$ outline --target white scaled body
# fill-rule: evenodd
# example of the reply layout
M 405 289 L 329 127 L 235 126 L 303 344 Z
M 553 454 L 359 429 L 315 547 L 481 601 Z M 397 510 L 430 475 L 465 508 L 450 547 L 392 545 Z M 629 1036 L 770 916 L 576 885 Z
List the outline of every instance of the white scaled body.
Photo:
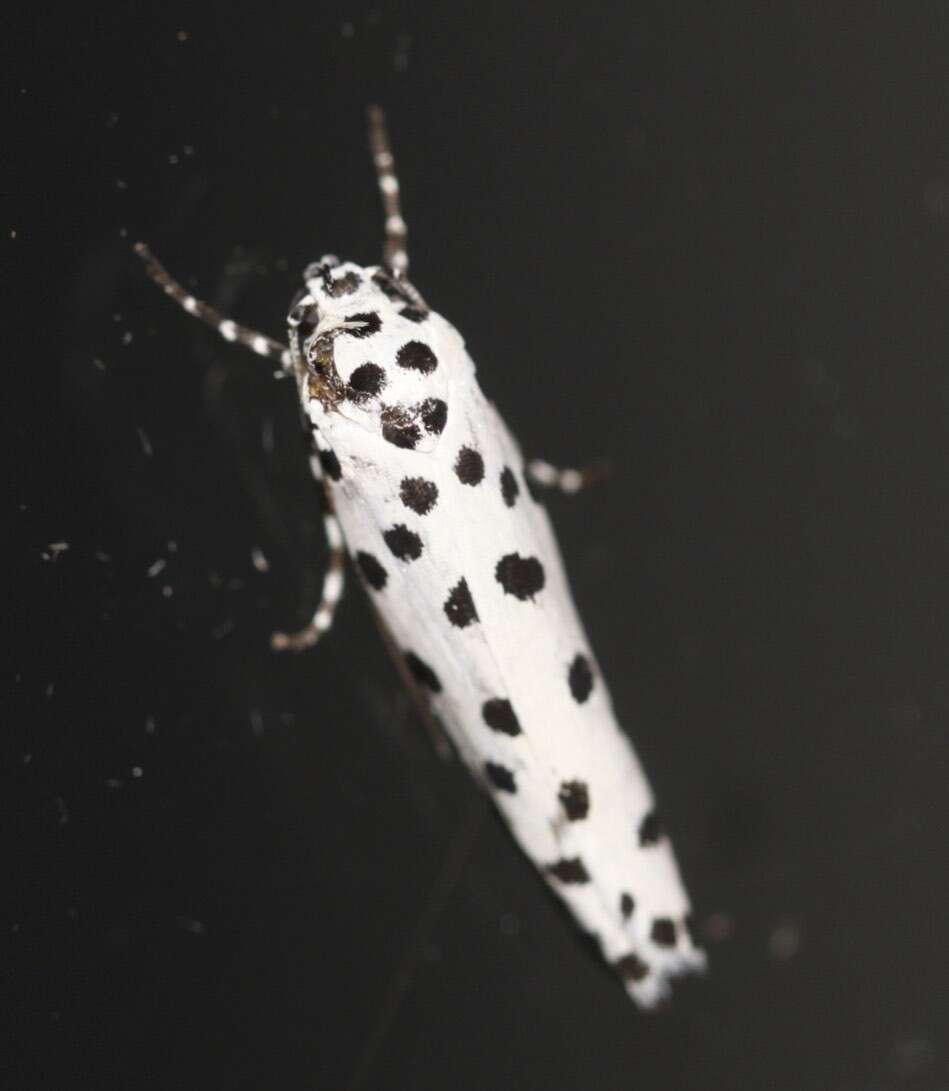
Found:
M 307 270 L 309 335 L 294 363 L 302 400 L 319 451 L 321 468 L 349 551 L 373 601 L 419 689 L 468 765 L 492 795 L 520 846 L 617 968 L 635 1000 L 650 1007 L 665 994 L 669 977 L 704 965 L 684 923 L 690 907 L 669 844 L 659 830 L 649 787 L 628 740 L 616 722 L 609 695 L 572 600 L 548 515 L 527 489 L 523 456 L 492 404 L 482 394 L 459 332 L 382 269 L 327 263 Z
M 140 243 L 135 246 L 150 275 L 184 310 L 295 375 L 314 446 L 312 467 L 327 487 L 326 533 L 332 553 L 320 604 L 310 625 L 299 633 L 273 635 L 275 649 L 307 648 L 329 629 L 343 589 L 344 543 L 420 698 L 427 703 L 476 777 L 492 795 L 520 846 L 600 947 L 638 1004 L 652 1007 L 667 994 L 669 978 L 705 965 L 687 929 L 689 904 L 643 772 L 613 713 L 610 697 L 573 603 L 549 519 L 527 489 L 525 464 L 516 443 L 479 386 L 459 332 L 427 306 L 407 278 L 406 226 L 381 110 L 370 109 L 370 142 L 386 216 L 385 266 L 364 268 L 326 258 L 305 270 L 305 287 L 288 315 L 289 347 L 236 323 L 192 295 Z M 583 475 L 534 463 L 534 478 L 574 492 Z

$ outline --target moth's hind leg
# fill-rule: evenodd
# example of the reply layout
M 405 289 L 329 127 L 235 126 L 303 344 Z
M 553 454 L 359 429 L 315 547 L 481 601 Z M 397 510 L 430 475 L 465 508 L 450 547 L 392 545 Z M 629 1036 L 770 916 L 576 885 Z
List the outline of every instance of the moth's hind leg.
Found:
M 593 463 L 582 469 L 569 468 L 560 469 L 542 459 L 532 459 L 525 464 L 525 475 L 530 482 L 538 486 L 556 489 L 561 492 L 572 495 L 607 478 L 612 472 L 610 464 L 604 460 Z
M 133 249 L 144 263 L 146 274 L 187 312 L 213 328 L 227 341 L 239 343 L 259 355 L 280 363 L 282 367 L 289 368 L 291 361 L 289 349 L 281 343 L 257 331 L 241 325 L 227 318 L 209 304 L 192 296 L 164 267 L 154 256 L 144 242 L 137 242 Z
M 345 548 L 341 528 L 332 506 L 331 499 L 327 490 L 325 496 L 325 509 L 323 517 L 324 532 L 330 553 L 318 606 L 310 622 L 302 629 L 292 632 L 276 631 L 271 636 L 271 648 L 275 651 L 288 651 L 299 652 L 313 646 L 333 625 L 336 609 L 345 589 Z M 314 476 L 322 481 L 322 472 L 318 453 L 314 453 L 310 460 Z

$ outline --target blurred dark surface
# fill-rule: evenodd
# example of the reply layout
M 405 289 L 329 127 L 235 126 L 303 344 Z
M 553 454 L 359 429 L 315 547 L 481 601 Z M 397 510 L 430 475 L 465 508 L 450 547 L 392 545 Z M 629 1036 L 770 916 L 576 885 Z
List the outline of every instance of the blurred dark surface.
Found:
M 105 14 L 32 13 L 5 38 L 13 196 L 6 204 L 9 520 L 14 544 L 4 826 L 12 836 L 3 912 L 4 1088 L 327 1089 L 366 1088 L 864 1091 L 949 1088 L 945 968 L 947 727 L 949 723 L 949 263 L 949 11 L 944 4 L 688 5 L 652 2 L 567 12 L 550 5 L 126 5 Z M 276 337 L 303 265 L 328 251 L 369 264 L 380 254 L 381 218 L 366 149 L 364 110 L 374 100 L 387 108 L 401 174 L 416 284 L 465 335 L 483 381 L 530 453 L 568 464 L 609 456 L 617 472 L 595 492 L 550 502 L 579 604 L 621 714 L 656 785 L 710 950 L 711 971 L 659 1018 L 640 1015 L 570 927 L 493 817 L 483 824 L 455 882 L 436 884 L 479 804 L 463 770 L 434 756 L 354 586 L 326 643 L 295 659 L 269 653 L 269 631 L 301 620 L 316 600 L 324 559 L 292 387 L 170 306 L 128 255 L 140 236 L 201 296 Z M 376 1049 L 373 1032 L 415 933 L 418 956 Z

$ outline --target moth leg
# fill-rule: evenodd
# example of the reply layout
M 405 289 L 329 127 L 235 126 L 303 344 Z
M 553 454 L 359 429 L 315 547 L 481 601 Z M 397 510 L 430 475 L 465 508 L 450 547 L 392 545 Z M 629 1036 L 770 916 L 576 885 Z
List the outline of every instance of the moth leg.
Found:
M 224 316 L 209 304 L 194 297 L 170 274 L 154 256 L 144 242 L 134 244 L 134 251 L 143 261 L 147 275 L 186 311 L 213 328 L 227 341 L 239 343 L 259 355 L 278 362 L 285 370 L 291 366 L 291 355 L 287 346 L 257 331 L 240 325 Z
M 294 632 L 275 631 L 269 640 L 273 651 L 288 651 L 299 652 L 313 646 L 332 627 L 337 606 L 342 597 L 345 587 L 345 548 L 341 528 L 327 490 L 325 494 L 326 509 L 323 516 L 324 531 L 330 554 L 327 570 L 324 577 L 320 601 L 311 621 L 303 628 Z M 322 472 L 318 455 L 314 454 L 311 459 L 311 466 L 315 477 L 322 481 Z
M 547 488 L 554 488 L 566 494 L 575 494 L 585 488 L 601 481 L 611 474 L 611 466 L 605 461 L 599 461 L 581 469 L 568 468 L 560 469 L 542 459 L 533 459 L 525 464 L 525 475 L 534 484 Z
M 407 227 L 401 213 L 399 181 L 395 173 L 395 166 L 385 122 L 384 114 L 380 107 L 373 105 L 368 110 L 370 148 L 382 199 L 385 217 L 384 262 L 400 277 L 407 272 L 409 265 L 406 243 Z

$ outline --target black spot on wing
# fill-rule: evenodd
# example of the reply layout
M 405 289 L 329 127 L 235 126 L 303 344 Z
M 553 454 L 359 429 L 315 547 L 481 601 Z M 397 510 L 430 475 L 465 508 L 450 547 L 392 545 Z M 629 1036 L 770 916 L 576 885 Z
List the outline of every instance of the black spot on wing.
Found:
M 443 432 L 447 421 L 447 404 L 442 399 L 434 398 L 428 398 L 420 405 L 420 414 L 424 427 L 430 434 L 439 435 Z
M 423 545 L 420 537 L 403 524 L 398 524 L 384 532 L 383 537 L 387 545 L 394 556 L 403 561 L 412 561 L 418 559 L 423 551 Z
M 381 320 L 377 312 L 365 312 L 344 317 L 347 323 L 361 323 L 361 326 L 341 331 L 342 334 L 361 339 L 372 336 L 381 329 Z
M 676 931 L 674 922 L 669 918 L 654 918 L 651 930 L 651 938 L 656 945 L 664 947 L 674 947 L 676 943 Z
M 499 560 L 495 568 L 495 577 L 505 591 L 523 601 L 531 599 L 542 590 L 545 584 L 545 575 L 543 567 L 536 557 L 521 557 L 517 552 L 506 555 Z
M 500 484 L 503 501 L 508 508 L 513 507 L 519 494 L 519 487 L 516 479 L 513 473 L 509 467 L 505 466 L 500 475 Z
M 662 826 L 661 819 L 655 809 L 647 813 L 642 820 L 639 826 L 638 835 L 640 845 L 644 847 L 657 844 L 662 836 Z
M 649 965 L 636 955 L 631 953 L 621 958 L 614 963 L 614 967 L 625 982 L 638 982 L 644 979 L 650 972 Z
M 569 687 L 574 700 L 581 704 L 587 700 L 593 688 L 593 675 L 589 662 L 585 656 L 578 653 L 570 665 L 568 676 Z
M 342 475 L 339 461 L 335 453 L 331 450 L 317 449 L 319 461 L 323 471 L 332 481 L 339 481 Z
M 590 881 L 590 876 L 582 860 L 578 857 L 564 858 L 553 864 L 547 866 L 546 870 L 562 883 L 570 885 L 579 884 L 584 884 Z
M 462 577 L 451 591 L 444 604 L 444 612 L 453 626 L 463 628 L 479 620 L 477 612 L 466 580 Z
M 415 323 L 420 323 L 428 317 L 428 312 L 412 305 L 403 307 L 398 313 L 404 318 Z
M 584 782 L 577 780 L 562 783 L 558 793 L 558 798 L 563 807 L 568 819 L 572 821 L 578 821 L 584 819 L 589 812 L 590 802 L 588 786 Z
M 482 716 L 486 724 L 494 731 L 512 736 L 516 736 L 522 733 L 520 724 L 511 704 L 507 699 L 499 698 L 492 698 L 484 702 L 482 709 Z
M 634 911 L 635 903 L 631 895 L 627 892 L 622 892 L 620 899 L 620 913 L 624 919 L 629 919 Z
M 429 374 L 435 370 L 438 363 L 437 358 L 431 348 L 422 341 L 409 341 L 400 347 L 396 355 L 396 362 L 401 368 L 417 371 L 423 374 Z
M 421 438 L 421 431 L 416 423 L 412 420 L 401 406 L 391 406 L 383 410 L 382 417 L 382 433 L 385 440 L 397 447 L 410 450 L 414 449 Z
M 502 765 L 488 761 L 484 766 L 486 774 L 491 783 L 496 789 L 510 793 L 516 793 L 517 789 L 514 774 L 506 767 Z
M 360 402 L 379 394 L 387 382 L 384 369 L 374 363 L 368 362 L 358 366 L 353 372 L 348 382 L 348 392 L 351 399 Z
M 431 667 L 413 652 L 407 651 L 404 656 L 406 664 L 413 678 L 419 683 L 434 693 L 440 693 L 442 689 L 441 682 Z
M 455 462 L 454 469 L 457 477 L 462 484 L 473 486 L 479 485 L 484 476 L 484 464 L 483 459 L 479 452 L 473 448 L 465 446 L 460 449 Z
M 363 551 L 358 551 L 355 556 L 356 563 L 365 581 L 375 590 L 382 590 L 386 585 L 388 576 L 385 569 L 373 555 Z
M 404 505 L 419 515 L 426 515 L 435 507 L 438 497 L 438 489 L 435 483 L 420 477 L 405 477 L 400 484 L 400 497 Z

